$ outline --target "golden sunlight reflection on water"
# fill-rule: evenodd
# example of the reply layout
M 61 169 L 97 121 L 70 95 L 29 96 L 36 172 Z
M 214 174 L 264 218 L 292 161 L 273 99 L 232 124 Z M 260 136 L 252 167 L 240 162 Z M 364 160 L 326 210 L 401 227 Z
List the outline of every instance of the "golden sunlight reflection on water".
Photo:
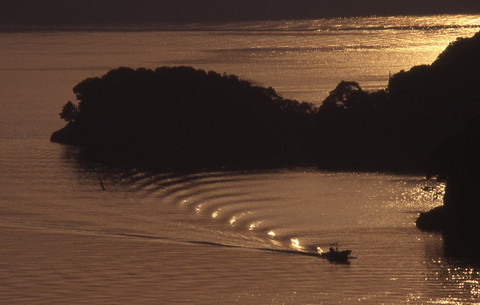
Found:
M 297 238 L 293 238 L 289 241 L 291 241 L 291 246 L 296 249 L 300 250 L 304 249 L 303 248 L 300 244 L 299 240 Z
M 364 89 L 384 89 L 389 74 L 420 64 L 430 64 L 448 44 L 460 36 L 471 36 L 479 30 L 480 16 L 415 16 L 237 24 L 197 31 L 0 33 L 0 128 L 1 132 L 0 151 L 0 304 L 155 304 L 162 303 L 199 304 L 353 304 L 480 304 L 480 269 L 445 256 L 442 236 L 420 231 L 413 225 L 418 214 L 441 204 L 445 186 L 423 177 L 369 173 L 336 173 L 305 169 L 272 171 L 184 173 L 110 170 L 100 167 L 88 167 L 77 162 L 78 150 L 48 142 L 50 133 L 64 124 L 58 120 L 58 112 L 65 101 L 73 99 L 72 87 L 84 78 L 99 76 L 118 66 L 145 67 L 152 68 L 163 65 L 186 65 L 235 74 L 266 86 L 272 86 L 285 96 L 318 103 L 343 79 L 359 81 Z M 357 257 L 349 266 L 331 264 L 315 257 L 295 254 L 295 250 L 319 253 L 334 241 Z M 99 185 L 99 176 L 105 185 L 106 192 Z
M 463 291 L 468 295 L 470 295 L 471 304 L 479 304 L 478 301 L 480 298 L 480 271 L 477 267 L 461 266 L 455 265 L 455 263 L 444 261 L 445 260 L 441 258 L 434 260 L 430 263 L 437 265 L 436 271 L 428 275 L 425 280 L 428 281 L 434 280 L 439 282 L 445 290 L 453 290 L 456 288 Z M 466 301 L 453 295 L 447 298 L 440 298 L 434 301 L 439 304 L 465 304 Z

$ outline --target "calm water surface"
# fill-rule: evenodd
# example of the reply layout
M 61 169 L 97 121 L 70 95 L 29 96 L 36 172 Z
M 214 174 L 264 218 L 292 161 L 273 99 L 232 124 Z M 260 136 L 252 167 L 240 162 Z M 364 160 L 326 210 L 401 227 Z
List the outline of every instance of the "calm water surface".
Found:
M 73 98 L 71 88 L 85 77 L 98 76 L 117 66 L 150 67 L 180 64 L 235 74 L 278 89 L 285 96 L 317 103 L 342 79 L 358 80 L 364 88 L 376 89 L 385 87 L 389 71 L 395 72 L 417 64 L 430 63 L 447 44 L 459 36 L 470 36 L 479 30 L 479 16 L 439 16 L 431 17 L 360 18 L 294 22 L 273 22 L 195 26 L 157 31 L 129 32 L 76 32 L 0 33 L 0 304 L 230 304 L 475 304 L 480 302 L 480 270 L 443 256 L 441 236 L 421 232 L 413 225 L 418 214 L 442 203 L 435 193 L 442 192 L 444 186 L 417 176 L 403 176 L 374 173 L 333 173 L 307 169 L 257 171 L 181 173 L 110 169 L 79 164 L 76 149 L 48 142 L 50 132 L 63 126 L 57 115 L 65 101 Z M 327 249 L 332 241 L 353 250 L 354 259 L 347 265 L 332 264 L 320 258 L 304 255 Z M 434 187 L 432 191 L 423 191 L 426 186 Z M 106 186 L 103 192 L 99 180 Z

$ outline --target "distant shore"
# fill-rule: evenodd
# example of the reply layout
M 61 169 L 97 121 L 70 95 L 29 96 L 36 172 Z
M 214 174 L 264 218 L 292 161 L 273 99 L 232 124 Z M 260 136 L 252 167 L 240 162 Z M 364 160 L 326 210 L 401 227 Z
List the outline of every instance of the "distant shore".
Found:
M 475 1 L 458 0 L 454 2 L 426 0 L 420 2 L 412 0 L 397 1 L 391 0 L 385 0 L 381 3 L 374 0 L 363 0 L 361 4 L 353 0 L 341 0 L 334 2 L 307 0 L 298 0 L 294 2 L 287 0 L 276 0 L 274 6 L 270 0 L 244 0 L 240 2 L 233 0 L 205 0 L 200 2 L 193 0 L 164 0 L 160 1 L 138 0 L 124 0 L 120 1 L 108 0 L 71 0 L 67 2 L 56 0 L 45 0 L 40 3 L 35 0 L 3 0 L 0 15 L 0 25 L 52 25 L 65 26 L 89 24 L 131 24 L 138 23 L 153 24 L 161 22 L 186 23 L 251 21 L 266 20 L 297 20 L 327 18 L 337 18 L 367 16 L 397 16 L 414 15 L 465 14 L 480 13 L 480 4 Z

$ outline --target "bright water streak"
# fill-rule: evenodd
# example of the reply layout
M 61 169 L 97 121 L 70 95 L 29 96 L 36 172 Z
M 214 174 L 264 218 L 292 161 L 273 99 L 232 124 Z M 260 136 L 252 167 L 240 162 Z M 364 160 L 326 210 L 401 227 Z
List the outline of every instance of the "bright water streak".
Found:
M 315 21 L 235 24 L 185 31 L 117 32 L 61 32 L 0 34 L 0 235 L 0 304 L 133 304 L 184 303 L 208 304 L 357 303 L 363 304 L 400 303 L 475 303 L 479 301 L 479 270 L 443 258 L 441 237 L 420 232 L 413 226 L 417 214 L 442 203 L 434 194 L 443 187 L 420 177 L 346 173 L 326 173 L 313 170 L 292 170 L 249 172 L 222 172 L 185 174 L 111 170 L 77 164 L 75 149 L 48 142 L 49 133 L 63 125 L 58 119 L 58 113 L 65 100 L 72 99 L 71 88 L 83 78 L 100 75 L 117 66 L 150 67 L 174 64 L 189 64 L 209 70 L 232 73 L 275 87 L 288 96 L 317 102 L 342 79 L 354 79 L 366 88 L 380 88 L 386 84 L 388 73 L 431 62 L 448 43 L 459 36 L 470 36 L 478 30 L 478 16 L 334 19 Z M 327 248 L 332 241 L 352 250 L 355 258 L 350 265 L 336 265 L 315 257 L 305 255 Z M 99 178 L 103 181 L 107 191 L 101 191 Z M 423 191 L 424 186 L 433 186 L 434 191 Z
M 218 172 L 185 174 L 108 170 L 79 166 L 75 160 L 76 150 L 45 142 L 6 140 L 1 159 L 3 166 L 0 228 L 2 235 L 0 296 L 10 304 L 39 303 L 48 298 L 50 304 L 71 301 L 75 303 L 145 303 L 171 302 L 208 304 L 238 302 L 246 304 L 294 302 L 299 304 L 320 303 L 357 302 L 361 304 L 419 302 L 459 299 L 463 301 L 474 300 L 478 297 L 478 271 L 448 263 L 443 259 L 440 237 L 419 232 L 413 224 L 417 214 L 439 204 L 433 193 L 442 190 L 442 186 L 418 177 L 346 173 L 326 173 L 313 170 L 291 170 L 252 172 Z M 317 248 L 326 249 L 331 242 L 339 242 L 341 247 L 353 249 L 355 258 L 350 265 L 336 265 L 315 257 L 300 254 L 317 252 Z M 436 191 L 424 192 L 426 186 L 436 187 Z M 102 191 L 98 178 L 103 181 L 107 191 Z

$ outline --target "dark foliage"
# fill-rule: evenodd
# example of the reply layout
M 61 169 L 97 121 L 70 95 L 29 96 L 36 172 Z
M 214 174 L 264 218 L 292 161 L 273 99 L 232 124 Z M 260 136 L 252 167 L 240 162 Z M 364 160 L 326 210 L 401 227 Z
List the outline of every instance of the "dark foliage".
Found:
M 186 67 L 169 68 L 165 67 L 154 70 L 121 68 L 111 71 L 102 77 L 83 80 L 74 89 L 79 105 L 66 105 L 61 116 L 70 122 L 67 127 L 52 136 L 52 140 L 71 143 L 106 152 L 110 159 L 123 154 L 132 160 L 154 160 L 163 164 L 185 163 L 196 164 L 204 163 L 218 165 L 247 163 L 256 165 L 293 163 L 302 164 L 315 162 L 320 168 L 347 170 L 374 170 L 404 172 L 425 172 L 432 157 L 439 151 L 438 145 L 463 128 L 468 120 L 480 114 L 480 61 L 476 54 L 480 54 L 480 32 L 473 37 L 455 41 L 430 65 L 417 66 L 408 71 L 402 71 L 392 76 L 386 89 L 374 92 L 364 92 L 357 82 L 341 81 L 318 109 L 312 105 L 282 98 L 273 89 L 256 86 L 233 75 L 222 75 Z
M 312 129 L 310 125 L 315 109 L 312 104 L 301 103 L 278 96 L 274 89 L 256 86 L 233 75 L 222 75 L 186 67 L 163 67 L 155 70 L 122 68 L 110 71 L 101 78 L 88 78 L 73 88 L 78 100 L 78 109 L 69 102 L 65 106 L 61 116 L 71 123 L 66 128 L 52 136 L 52 140 L 84 146 L 102 159 L 138 162 L 166 166 L 177 164 L 202 165 L 227 165 L 245 163 L 289 162 L 300 155 L 306 157 L 303 147 Z
M 325 163 L 337 156 L 346 161 L 337 163 L 348 169 L 376 169 L 412 172 L 428 170 L 424 167 L 438 144 L 453 136 L 466 125 L 470 119 L 480 114 L 480 57 L 480 32 L 473 37 L 454 41 L 432 64 L 413 67 L 410 71 L 402 71 L 392 76 L 386 89 L 371 93 L 364 92 L 355 82 L 341 82 L 324 101 L 318 112 L 319 136 L 330 147 L 335 147 L 331 152 L 323 152 L 323 158 Z
M 373 93 L 365 93 L 355 82 L 342 82 L 332 91 L 318 111 L 318 120 L 320 127 L 320 138 L 335 149 L 321 153 L 326 163 L 330 160 L 336 160 L 336 164 L 348 169 L 369 169 L 417 171 L 424 170 L 428 176 L 435 176 L 446 182 L 444 205 L 420 215 L 416 225 L 423 230 L 443 232 L 445 251 L 449 256 L 478 260 L 480 248 L 480 160 L 480 39 L 480 32 L 471 38 L 460 39 L 450 44 L 432 65 L 415 66 L 409 71 L 402 71 L 392 76 L 386 90 Z
M 373 93 L 366 93 L 354 82 L 341 82 L 325 101 L 318 111 L 318 120 L 321 127 L 320 138 L 337 148 L 327 154 L 326 160 L 338 158 L 345 160 L 341 166 L 354 169 L 362 167 L 409 171 L 422 169 L 430 176 L 435 176 L 446 182 L 444 205 L 420 215 L 416 225 L 423 230 L 443 232 L 446 255 L 478 260 L 480 248 L 480 177 L 480 59 L 480 32 L 471 38 L 460 39 L 450 44 L 433 64 L 413 67 L 410 71 L 402 71 L 392 76 L 386 90 Z
M 446 182 L 446 187 L 444 199 L 444 205 L 425 213 L 421 214 L 417 221 L 417 226 L 422 229 L 432 231 L 438 231 L 443 232 L 446 246 L 457 255 L 477 256 L 480 249 L 480 224 L 478 220 L 480 213 L 480 117 L 476 117 L 452 139 L 445 142 L 440 145 L 431 160 L 430 167 L 430 175 L 434 175 Z
M 60 117 L 66 121 L 69 122 L 74 122 L 78 114 L 78 107 L 70 101 L 64 105 L 60 114 Z
M 417 226 L 422 229 L 442 232 L 444 239 L 445 253 L 450 256 L 464 258 L 478 262 L 480 247 L 480 223 L 478 219 L 480 215 L 480 104 L 480 73 L 480 61 L 478 56 L 480 49 L 480 33 L 469 39 L 460 39 L 450 45 L 431 66 L 432 71 L 431 80 L 439 86 L 448 86 L 449 90 L 434 93 L 442 112 L 443 124 L 454 130 L 454 135 L 447 134 L 433 150 L 428 165 L 428 174 L 446 182 L 446 187 L 443 206 L 421 214 L 417 221 Z

